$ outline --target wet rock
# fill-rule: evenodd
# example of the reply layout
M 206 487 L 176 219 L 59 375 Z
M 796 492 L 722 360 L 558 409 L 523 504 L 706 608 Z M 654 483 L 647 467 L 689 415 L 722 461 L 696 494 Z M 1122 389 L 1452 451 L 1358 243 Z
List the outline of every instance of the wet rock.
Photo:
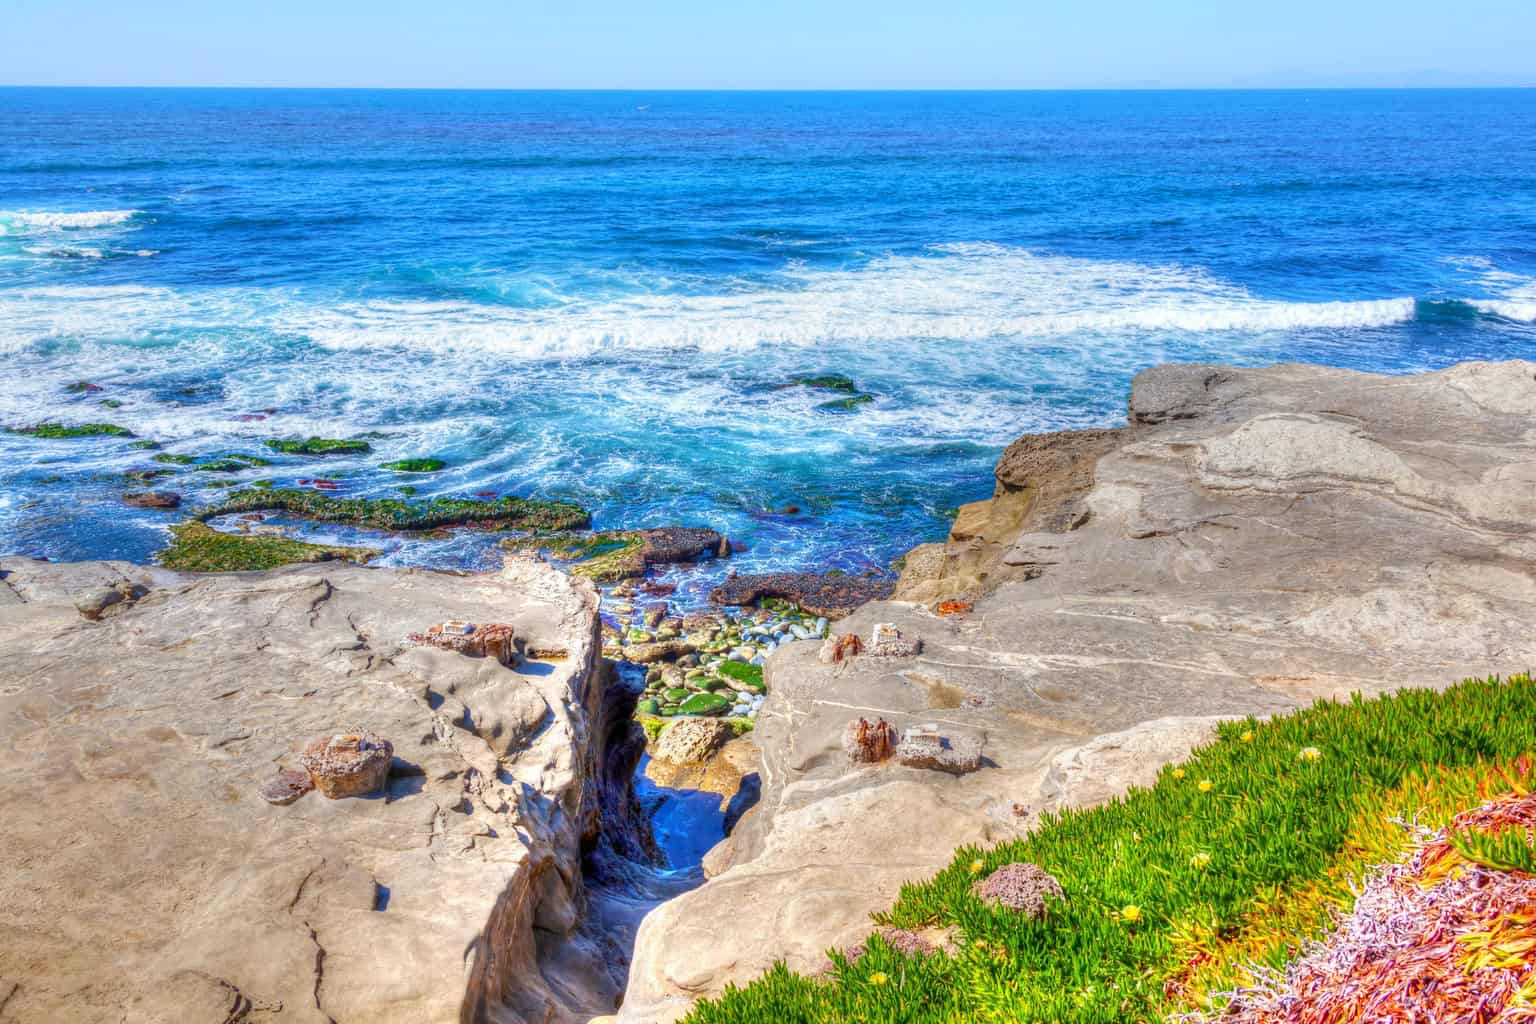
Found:
M 143 492 L 130 492 L 123 495 L 123 502 L 132 507 L 151 509 L 173 510 L 179 507 L 182 499 L 179 493 L 167 491 L 145 491 Z
M 669 615 L 669 607 L 664 603 L 647 607 L 644 612 L 642 621 L 650 629 L 657 629 Z
M 830 618 L 845 617 L 867 601 L 887 599 L 894 590 L 895 580 L 887 578 L 853 577 L 835 574 L 791 573 L 774 573 L 770 574 L 732 576 L 710 593 L 710 600 L 716 604 L 741 606 L 767 598 L 779 598 L 789 601 L 805 612 Z

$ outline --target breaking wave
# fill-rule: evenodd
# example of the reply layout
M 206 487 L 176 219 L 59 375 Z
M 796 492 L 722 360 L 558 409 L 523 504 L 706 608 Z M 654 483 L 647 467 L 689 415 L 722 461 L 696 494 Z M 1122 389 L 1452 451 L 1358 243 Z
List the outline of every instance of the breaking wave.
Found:
M 143 211 L 129 209 L 71 212 L 48 212 L 0 211 L 0 233 L 10 230 L 77 230 L 94 229 L 125 224 Z
M 608 352 L 692 349 L 709 352 L 916 340 L 976 344 L 998 339 L 1037 341 L 1087 335 L 1242 333 L 1381 327 L 1414 319 L 1416 302 L 1409 296 L 1362 301 L 1292 302 L 1260 298 L 1199 268 L 1081 259 L 992 244 L 937 245 L 917 256 L 884 256 L 856 269 L 826 270 L 795 264 L 752 289 L 708 278 L 659 282 L 599 298 L 570 299 L 537 308 L 458 301 L 325 301 L 295 292 L 243 289 L 186 292 L 163 289 L 21 290 L 0 294 L 0 344 L 65 335 L 132 337 L 168 331 L 236 326 L 301 336 L 326 349 L 484 350 L 517 357 L 571 357 Z

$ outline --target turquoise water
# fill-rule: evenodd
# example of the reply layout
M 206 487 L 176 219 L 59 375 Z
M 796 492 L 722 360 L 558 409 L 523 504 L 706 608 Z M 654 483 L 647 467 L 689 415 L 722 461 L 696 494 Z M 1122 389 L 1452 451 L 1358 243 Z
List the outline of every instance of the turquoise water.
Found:
M 569 497 L 594 508 L 598 526 L 712 525 L 746 545 L 736 567 L 879 569 L 912 544 L 944 535 L 949 508 L 987 495 L 997 453 L 1021 432 L 1119 422 L 1131 374 L 1161 360 L 1308 361 L 1400 373 L 1468 360 L 1536 356 L 1536 91 L 887 94 L 523 93 L 0 89 L 0 424 L 111 420 L 178 453 L 258 452 L 264 437 L 371 435 L 372 456 L 256 468 L 233 479 L 337 477 L 345 495 L 390 495 L 406 480 L 376 467 L 391 458 L 436 455 L 451 468 L 410 482 L 426 493 Z M 0 552 L 144 560 L 165 543 L 168 514 L 122 507 L 123 472 L 155 465 L 123 440 L 46 441 L 0 434 Z M 437 541 L 385 538 L 386 564 L 486 565 L 495 556 L 488 537 L 467 532 Z M 875 400 L 844 413 L 821 408 L 833 395 L 789 383 L 814 373 L 845 373 Z M 197 501 L 216 496 L 213 475 L 184 472 L 160 482 Z M 687 577 L 701 586 L 725 568 L 715 564 Z

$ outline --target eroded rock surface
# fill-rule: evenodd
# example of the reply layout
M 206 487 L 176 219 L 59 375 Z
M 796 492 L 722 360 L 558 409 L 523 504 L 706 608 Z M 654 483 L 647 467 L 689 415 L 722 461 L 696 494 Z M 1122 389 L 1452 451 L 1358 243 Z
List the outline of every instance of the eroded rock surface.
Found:
M 612 702 L 598 653 L 596 601 L 590 586 L 527 559 L 488 574 L 366 569 L 341 562 L 199 578 L 105 562 L 64 565 L 0 558 L 0 907 L 0 990 L 7 1022 L 335 1021 L 340 1022 L 581 1021 L 615 1007 L 623 966 L 608 942 L 587 929 L 580 856 L 607 828 L 625 832 L 629 782 L 643 743 L 611 745 L 632 728 Z M 371 730 L 394 744 L 384 790 L 338 801 L 269 788 L 281 771 L 295 772 L 305 741 L 355 727 Z M 405 636 L 447 619 L 510 624 L 525 654 L 511 667 L 496 659 L 407 644 Z M 76 595 L 106 588 L 144 590 L 93 621 L 76 608 Z
M 766 662 L 769 693 L 753 736 L 762 749 L 762 801 L 709 857 L 715 878 L 652 912 L 641 928 L 621 1021 L 674 1021 L 695 999 L 753 979 L 781 958 L 795 971 L 814 971 L 828 946 L 852 947 L 871 931 L 869 913 L 889 906 L 903 881 L 931 876 L 965 843 L 993 843 L 1018 834 L 1052 806 L 1095 803 L 1153 778 L 1161 765 L 1184 757 L 1222 717 L 1279 712 L 1315 699 L 1528 670 L 1536 653 L 1536 364 L 1466 364 L 1431 375 L 1389 377 L 1294 365 L 1257 369 L 1168 365 L 1137 376 L 1124 429 L 1029 436 L 1009 448 L 999 464 L 994 499 L 963 508 L 949 541 L 912 552 L 894 600 L 866 605 L 837 627 L 864 636 L 880 621 L 924 642 L 921 655 L 899 661 L 861 657 L 825 665 L 807 645 L 789 645 Z M 981 770 L 960 777 L 896 764 L 852 764 L 841 744 L 848 722 L 861 717 L 906 728 L 931 721 L 947 734 L 986 736 Z M 970 612 L 941 617 L 929 611 L 947 600 L 971 603 Z

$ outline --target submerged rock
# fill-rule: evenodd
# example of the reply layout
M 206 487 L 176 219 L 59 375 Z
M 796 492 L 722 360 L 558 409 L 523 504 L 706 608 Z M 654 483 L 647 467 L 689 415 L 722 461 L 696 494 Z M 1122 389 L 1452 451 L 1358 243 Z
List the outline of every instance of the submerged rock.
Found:
M 130 492 L 123 495 L 123 502 L 132 507 L 147 509 L 173 510 L 179 507 L 182 499 L 179 493 L 167 491 L 145 491 L 143 492 Z

